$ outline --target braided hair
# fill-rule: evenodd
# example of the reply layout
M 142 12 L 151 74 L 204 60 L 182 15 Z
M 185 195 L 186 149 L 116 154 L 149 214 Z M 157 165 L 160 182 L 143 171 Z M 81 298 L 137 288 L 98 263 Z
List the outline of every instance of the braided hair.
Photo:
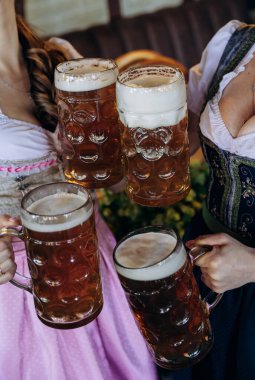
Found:
M 16 15 L 19 38 L 23 54 L 27 67 L 30 79 L 31 88 L 30 89 L 31 95 L 36 106 L 35 109 L 35 115 L 44 129 L 54 132 L 56 128 L 58 120 L 58 116 L 57 107 L 55 99 L 54 78 L 54 70 L 57 64 L 67 59 L 65 52 L 58 46 L 51 42 L 47 42 L 40 39 L 32 29 L 28 25 L 20 15 Z

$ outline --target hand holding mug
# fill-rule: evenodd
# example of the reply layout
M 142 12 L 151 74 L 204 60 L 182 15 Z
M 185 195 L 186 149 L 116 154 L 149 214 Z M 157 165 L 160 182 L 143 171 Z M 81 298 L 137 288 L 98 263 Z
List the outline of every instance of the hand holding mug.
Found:
M 57 182 L 40 186 L 25 194 L 21 202 L 21 213 L 22 229 L 18 230 L 9 226 L 0 228 L 0 237 L 5 238 L 15 236 L 25 241 L 29 269 L 31 279 L 16 273 L 11 283 L 33 294 L 36 311 L 39 319 L 45 324 L 51 327 L 63 329 L 78 327 L 86 324 L 95 319 L 102 309 L 103 301 L 99 268 L 99 255 L 94 216 L 93 203 L 88 191 L 80 186 L 63 182 Z M 3 253 L 4 258 L 10 255 L 10 249 L 6 239 Z M 11 265 L 10 258 L 6 258 L 12 275 L 14 270 Z
M 180 238 L 177 233 L 173 230 L 158 226 L 149 226 L 130 233 L 119 242 L 115 248 L 113 255 L 116 268 L 120 281 L 123 287 L 139 328 L 145 339 L 155 362 L 160 366 L 169 369 L 176 369 L 190 366 L 200 361 L 211 349 L 213 342 L 213 335 L 208 316 L 210 311 L 219 301 L 222 295 L 218 294 L 212 303 L 207 302 L 211 298 L 212 292 L 202 301 L 192 270 L 192 262 L 187 254 Z M 206 253 L 208 247 L 203 246 L 193 249 L 194 256 L 200 256 Z
M 246 246 L 229 235 L 222 233 L 215 234 L 200 236 L 196 239 L 186 243 L 187 247 L 191 248 L 195 246 L 208 245 L 212 246 L 212 250 L 196 260 L 195 265 L 200 266 L 202 273 L 202 281 L 211 289 L 216 292 L 220 293 L 237 288 L 250 282 L 255 282 L 255 249 L 250 247 Z
M 16 269 L 16 265 L 14 260 L 14 256 L 10 237 L 2 237 L 0 240 L 0 284 L 3 284 L 11 280 L 14 276 Z M 1 215 L 0 218 L 0 228 L 10 227 L 14 227 L 18 225 L 19 223 L 18 219 L 16 218 L 12 218 L 11 216 L 7 215 Z

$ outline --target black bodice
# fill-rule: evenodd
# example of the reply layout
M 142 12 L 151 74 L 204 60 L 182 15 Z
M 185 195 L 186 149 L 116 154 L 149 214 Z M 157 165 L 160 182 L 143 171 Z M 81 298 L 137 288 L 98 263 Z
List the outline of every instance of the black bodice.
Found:
M 236 235 L 240 236 L 241 240 L 255 241 L 255 159 L 239 156 L 219 148 L 211 141 L 201 134 L 201 139 L 203 151 L 210 168 L 210 174 L 208 186 L 208 193 L 206 203 L 207 209 L 214 218 Z

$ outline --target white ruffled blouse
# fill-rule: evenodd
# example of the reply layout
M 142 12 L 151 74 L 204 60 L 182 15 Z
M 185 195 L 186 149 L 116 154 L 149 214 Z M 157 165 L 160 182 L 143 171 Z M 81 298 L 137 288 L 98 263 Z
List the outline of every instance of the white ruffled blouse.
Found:
M 220 148 L 234 154 L 255 159 L 255 132 L 250 133 L 236 137 L 232 136 L 223 122 L 219 108 L 219 102 L 223 92 L 228 83 L 240 73 L 245 70 L 245 66 L 253 57 L 255 50 L 255 43 L 235 69 L 235 70 L 225 75 L 222 80 L 218 91 L 214 97 L 208 102 L 200 118 L 200 127 L 202 134 L 216 144 Z M 229 22 L 217 32 L 208 44 L 203 53 L 200 63 L 191 68 L 189 76 L 188 93 L 188 101 L 189 109 L 196 114 L 199 115 L 203 106 L 211 80 L 218 66 L 221 57 L 226 45 L 234 31 L 241 25 L 241 22 L 234 20 Z

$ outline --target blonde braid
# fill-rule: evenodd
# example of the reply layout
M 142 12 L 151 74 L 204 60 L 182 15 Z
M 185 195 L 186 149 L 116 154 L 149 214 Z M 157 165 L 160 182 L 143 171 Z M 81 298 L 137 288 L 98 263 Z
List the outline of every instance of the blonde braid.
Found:
M 44 129 L 54 132 L 56 128 L 58 120 L 57 106 L 55 101 L 54 80 L 54 70 L 57 64 L 67 59 L 66 55 L 59 47 L 52 43 L 47 43 L 40 39 L 30 28 L 21 16 L 17 16 L 17 22 L 20 42 L 23 50 L 23 54 L 26 61 L 30 79 L 31 87 L 31 94 L 36 106 L 35 114 Z

